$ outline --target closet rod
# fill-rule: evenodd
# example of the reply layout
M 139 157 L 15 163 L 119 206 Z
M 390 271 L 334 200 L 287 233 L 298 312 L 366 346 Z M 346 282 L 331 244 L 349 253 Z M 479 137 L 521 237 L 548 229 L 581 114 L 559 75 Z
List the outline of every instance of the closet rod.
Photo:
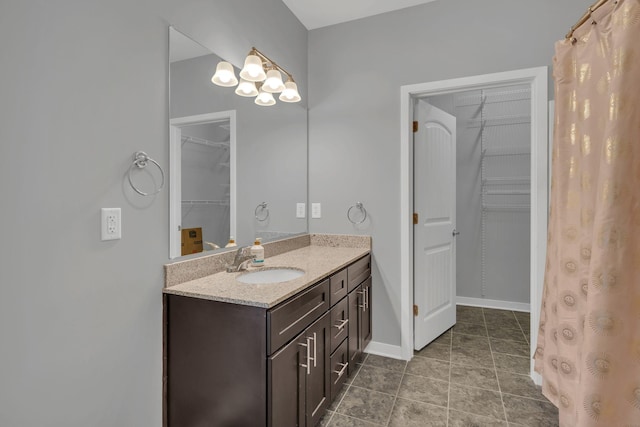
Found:
M 484 190 L 486 195 L 530 195 L 530 191 L 528 190 Z
M 222 148 L 226 149 L 230 147 L 228 142 L 216 142 L 201 138 L 189 136 L 182 136 L 181 140 L 184 143 L 192 143 L 206 146 L 216 148 Z
M 183 200 L 180 204 L 187 205 L 214 205 L 225 206 L 229 205 L 229 201 L 225 200 Z
M 523 185 L 530 184 L 530 177 L 512 176 L 514 177 L 491 177 L 483 179 L 482 183 L 492 185 Z
M 482 208 L 484 212 L 489 211 L 529 211 L 532 207 L 529 205 L 508 205 L 488 204 L 482 204 Z
M 578 21 L 575 25 L 571 27 L 570 31 L 566 34 L 566 39 L 572 39 L 572 42 L 574 42 L 572 38 L 575 31 L 577 29 L 585 23 L 592 15 L 592 13 L 608 2 L 608 0 L 598 0 L 598 1 L 588 8 L 588 9 L 585 13 Z
M 459 95 L 455 98 L 456 108 L 467 106 L 472 106 L 486 104 L 509 102 L 514 102 L 530 100 L 531 96 L 531 88 L 523 88 L 521 89 L 515 89 L 493 92 L 484 95 L 484 100 L 480 99 L 480 94 L 463 95 Z M 514 99 L 500 99 L 502 98 L 506 98 L 514 95 Z

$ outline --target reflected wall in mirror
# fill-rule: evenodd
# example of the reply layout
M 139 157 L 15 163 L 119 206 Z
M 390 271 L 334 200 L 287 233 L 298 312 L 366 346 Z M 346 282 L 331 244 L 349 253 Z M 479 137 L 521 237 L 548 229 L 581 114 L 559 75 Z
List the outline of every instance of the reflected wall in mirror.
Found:
M 213 85 L 211 79 L 221 58 L 180 32 L 170 27 L 170 257 L 174 258 L 184 255 L 211 251 L 224 247 L 232 235 L 239 246 L 252 244 L 256 236 L 266 242 L 308 232 L 307 219 L 296 217 L 296 203 L 307 203 L 307 109 L 299 104 L 281 103 L 268 107 L 255 105 L 254 99 L 237 96 L 233 89 Z

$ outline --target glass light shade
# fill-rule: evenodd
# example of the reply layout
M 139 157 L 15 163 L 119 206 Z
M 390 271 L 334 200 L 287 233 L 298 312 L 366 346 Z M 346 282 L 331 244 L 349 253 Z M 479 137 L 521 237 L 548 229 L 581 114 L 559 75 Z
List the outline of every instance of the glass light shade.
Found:
M 235 91 L 236 95 L 247 97 L 254 97 L 258 95 L 258 91 L 254 82 L 247 81 L 241 78 L 240 82 L 238 86 Z
M 282 92 L 285 88 L 282 78 L 281 73 L 275 69 L 270 69 L 266 74 L 266 79 L 262 87 L 265 92 L 274 93 L 278 93 Z
M 279 99 L 284 102 L 291 102 L 289 103 L 300 102 L 301 98 L 298 91 L 296 82 L 291 81 L 287 81 L 284 85 L 285 87 L 281 94 L 280 93 Z
M 266 74 L 263 68 L 261 58 L 256 55 L 248 55 L 245 60 L 244 66 L 240 73 L 240 77 L 248 81 L 255 82 L 264 81 L 266 77 Z
M 211 80 L 214 84 L 225 87 L 231 87 L 237 85 L 238 83 L 233 67 L 233 65 L 228 62 L 222 61 L 217 64 L 216 71 Z
M 272 94 L 264 91 L 261 89 L 258 96 L 256 97 L 255 102 L 257 105 L 264 106 L 270 106 L 275 104 L 276 102 Z

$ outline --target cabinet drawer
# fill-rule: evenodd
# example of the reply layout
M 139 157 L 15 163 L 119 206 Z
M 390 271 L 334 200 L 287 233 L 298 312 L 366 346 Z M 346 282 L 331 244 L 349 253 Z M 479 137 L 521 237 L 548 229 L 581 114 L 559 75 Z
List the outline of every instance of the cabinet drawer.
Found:
M 346 296 L 348 292 L 347 273 L 347 269 L 344 269 L 330 277 L 330 285 L 331 291 L 330 302 L 331 306 L 335 305 L 339 301 Z
M 363 258 L 357 261 L 348 267 L 348 291 L 350 292 L 354 289 L 370 276 L 371 272 L 371 257 L 372 256 L 368 255 Z
M 330 279 L 326 280 L 316 285 L 267 312 L 267 341 L 268 354 L 271 354 L 297 335 L 329 309 L 329 303 Z
M 331 375 L 330 400 L 333 401 L 338 395 L 348 375 L 348 341 L 344 340 L 342 343 L 330 357 Z
M 330 347 L 332 352 L 338 347 L 347 336 L 349 328 L 348 299 L 344 298 L 330 310 L 331 321 L 331 342 Z

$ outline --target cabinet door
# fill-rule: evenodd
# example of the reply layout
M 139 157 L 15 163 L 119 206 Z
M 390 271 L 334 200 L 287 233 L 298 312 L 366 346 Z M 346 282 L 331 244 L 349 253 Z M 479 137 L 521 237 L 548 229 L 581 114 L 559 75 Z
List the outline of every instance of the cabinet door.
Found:
M 360 325 L 361 319 L 359 305 L 360 307 L 361 296 L 359 292 L 362 287 L 358 287 L 348 294 L 348 298 L 349 310 L 348 309 L 349 317 L 349 321 L 348 325 L 349 331 L 348 340 L 349 366 L 348 370 L 350 375 L 355 371 L 357 362 L 361 353 L 361 349 L 359 335 Z
M 360 348 L 363 352 L 371 340 L 372 336 L 372 321 L 371 304 L 372 300 L 371 295 L 372 283 L 372 279 L 370 276 L 362 285 L 362 298 L 364 303 L 360 306 L 362 320 L 360 333 L 361 337 L 361 343 Z
M 331 333 L 330 314 L 326 313 L 306 330 L 304 336 L 309 345 L 305 350 L 309 352 L 307 357 L 303 364 L 309 364 L 308 374 L 306 376 L 306 426 L 311 427 L 316 426 L 328 407 L 330 400 L 330 387 L 331 383 L 330 374 L 330 347 Z M 306 356 L 305 352 L 302 353 Z
M 306 360 L 306 349 L 307 341 L 302 334 L 268 359 L 269 388 L 268 393 L 268 427 L 305 427 L 305 391 L 307 371 L 302 365 Z

